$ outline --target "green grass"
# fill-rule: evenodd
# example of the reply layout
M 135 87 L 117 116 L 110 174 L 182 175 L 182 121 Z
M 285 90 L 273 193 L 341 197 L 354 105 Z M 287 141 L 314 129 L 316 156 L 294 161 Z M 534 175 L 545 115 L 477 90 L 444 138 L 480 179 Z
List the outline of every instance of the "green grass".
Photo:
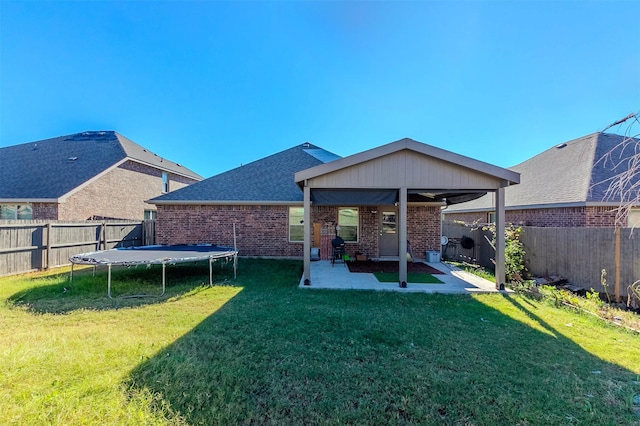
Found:
M 437 284 L 442 284 L 442 282 L 431 274 L 425 273 L 407 272 L 407 282 L 414 283 Z M 378 280 L 380 282 L 392 282 L 399 283 L 399 273 L 395 272 L 375 272 L 374 275 Z
M 485 279 L 489 281 L 495 282 L 495 276 L 494 272 L 486 268 L 482 267 L 478 265 L 472 265 L 467 263 L 455 262 L 448 261 L 447 263 L 449 263 L 467 272 L 473 273 L 475 275 Z
M 159 298 L 109 300 L 106 296 L 106 277 L 102 271 L 94 279 L 89 270 L 77 275 L 70 287 L 66 274 L 48 276 L 32 275 L 0 279 L 0 424 L 34 425 L 273 424 L 335 424 L 562 425 L 573 424 L 640 425 L 640 417 L 634 412 L 633 399 L 640 391 L 640 337 L 591 317 L 520 296 L 403 294 L 391 292 L 299 289 L 301 262 L 241 259 L 237 282 L 229 281 L 230 270 L 217 271 L 218 285 L 208 286 L 208 267 L 176 267 L 167 269 L 167 296 Z M 114 288 L 119 294 L 158 289 L 159 269 L 118 271 L 114 276 Z

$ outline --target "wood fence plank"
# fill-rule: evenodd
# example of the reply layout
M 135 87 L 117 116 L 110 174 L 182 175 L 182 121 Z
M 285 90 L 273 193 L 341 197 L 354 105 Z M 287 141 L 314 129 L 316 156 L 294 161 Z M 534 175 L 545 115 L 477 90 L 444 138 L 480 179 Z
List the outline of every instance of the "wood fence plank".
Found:
M 100 231 L 100 222 L 93 221 L 79 222 L 30 220 L 1 220 L 0 225 L 0 276 L 9 275 L 40 270 L 46 267 L 52 267 L 68 265 L 70 257 L 76 254 L 98 250 L 100 240 L 96 238 Z M 126 221 L 106 221 L 107 226 L 112 232 L 109 236 L 107 245 L 111 248 L 117 246 L 128 246 L 151 245 L 156 242 L 150 238 L 146 241 L 142 240 L 143 226 L 148 228 L 148 235 L 155 238 L 155 221 L 136 222 Z
M 604 292 L 605 288 L 601 283 L 601 269 L 607 270 L 607 291 L 613 295 L 615 274 L 615 258 L 614 253 L 615 239 L 614 228 L 568 228 L 530 227 L 524 226 L 521 237 L 526 253 L 526 265 L 531 275 L 541 277 L 551 275 L 556 275 L 567 279 L 572 283 L 588 290 L 592 288 L 597 291 Z M 624 298 L 628 293 L 628 286 L 640 278 L 640 239 L 637 235 L 640 231 L 636 230 L 634 235 L 630 237 L 631 229 L 621 229 L 620 269 L 621 273 L 621 294 Z M 443 223 L 443 232 L 446 236 L 458 238 L 464 234 L 469 235 L 469 228 L 459 224 Z M 489 246 L 480 244 L 477 253 L 478 260 L 483 267 L 494 267 L 485 262 L 494 255 L 488 256 Z

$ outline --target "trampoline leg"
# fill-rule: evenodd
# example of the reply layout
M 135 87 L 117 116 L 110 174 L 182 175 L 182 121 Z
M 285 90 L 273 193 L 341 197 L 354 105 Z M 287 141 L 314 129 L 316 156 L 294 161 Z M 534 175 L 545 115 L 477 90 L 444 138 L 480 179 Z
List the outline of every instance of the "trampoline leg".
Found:
M 73 273 L 74 265 L 72 262 L 71 266 L 69 282 L 72 283 L 73 279 Z
M 238 278 L 237 277 L 237 254 L 235 254 L 234 257 L 234 266 L 233 264 L 234 270 L 234 279 Z
M 162 266 L 162 292 L 160 296 L 163 296 L 165 293 L 165 278 L 166 264 L 163 263 Z
M 111 292 L 111 264 L 108 264 L 108 296 L 111 300 L 112 299 Z
M 209 285 L 211 286 L 213 285 L 212 280 L 212 274 L 213 276 L 212 269 L 213 259 L 211 258 L 209 258 L 209 272 L 210 272 L 209 276 L 210 280 Z

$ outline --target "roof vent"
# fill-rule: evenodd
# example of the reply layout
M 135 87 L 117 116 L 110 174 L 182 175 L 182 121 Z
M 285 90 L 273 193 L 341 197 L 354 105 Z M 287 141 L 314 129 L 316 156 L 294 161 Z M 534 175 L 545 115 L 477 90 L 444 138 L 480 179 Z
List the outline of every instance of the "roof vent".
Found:
M 302 146 L 304 147 L 302 148 L 310 148 L 310 143 L 308 142 L 304 142 Z
M 73 162 L 77 160 L 78 158 L 79 157 L 71 156 L 73 157 L 68 157 L 68 162 Z
M 567 146 L 567 144 L 566 143 L 563 143 L 559 144 L 555 146 L 557 149 L 561 149 Z
M 36 145 L 35 143 L 32 149 L 33 150 L 37 150 L 38 148 L 37 142 Z

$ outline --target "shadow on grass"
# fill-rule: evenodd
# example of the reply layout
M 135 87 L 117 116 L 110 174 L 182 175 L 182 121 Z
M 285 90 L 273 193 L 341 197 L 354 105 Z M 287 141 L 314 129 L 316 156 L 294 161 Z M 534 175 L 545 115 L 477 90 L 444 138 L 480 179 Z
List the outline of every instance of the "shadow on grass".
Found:
M 537 330 L 481 302 L 472 296 L 411 294 L 368 291 L 299 290 L 300 263 L 253 260 L 237 278 L 244 290 L 187 334 L 131 372 L 127 387 L 131 395 L 152 394 L 156 402 L 154 409 L 172 422 L 180 420 L 190 424 L 605 424 L 640 424 L 640 420 L 633 412 L 630 401 L 636 374 L 592 355 L 519 304 L 517 309 L 541 323 L 552 335 Z M 490 302 L 506 307 L 514 301 L 494 294 Z
M 131 267 L 112 267 L 111 293 L 113 300 L 107 297 L 107 271 L 105 267 L 99 267 L 94 275 L 92 267 L 74 271 L 72 282 L 68 272 L 52 275 L 27 278 L 33 285 L 27 289 L 16 293 L 7 298 L 7 302 L 13 306 L 25 308 L 33 313 L 67 313 L 83 309 L 92 310 L 111 310 L 162 303 L 169 299 L 191 294 L 209 286 L 209 267 L 207 261 L 166 266 L 166 290 L 164 295 L 160 296 L 162 292 L 162 266 L 158 265 Z M 234 285 L 232 266 L 228 265 L 221 265 L 214 263 L 213 274 L 214 285 Z

